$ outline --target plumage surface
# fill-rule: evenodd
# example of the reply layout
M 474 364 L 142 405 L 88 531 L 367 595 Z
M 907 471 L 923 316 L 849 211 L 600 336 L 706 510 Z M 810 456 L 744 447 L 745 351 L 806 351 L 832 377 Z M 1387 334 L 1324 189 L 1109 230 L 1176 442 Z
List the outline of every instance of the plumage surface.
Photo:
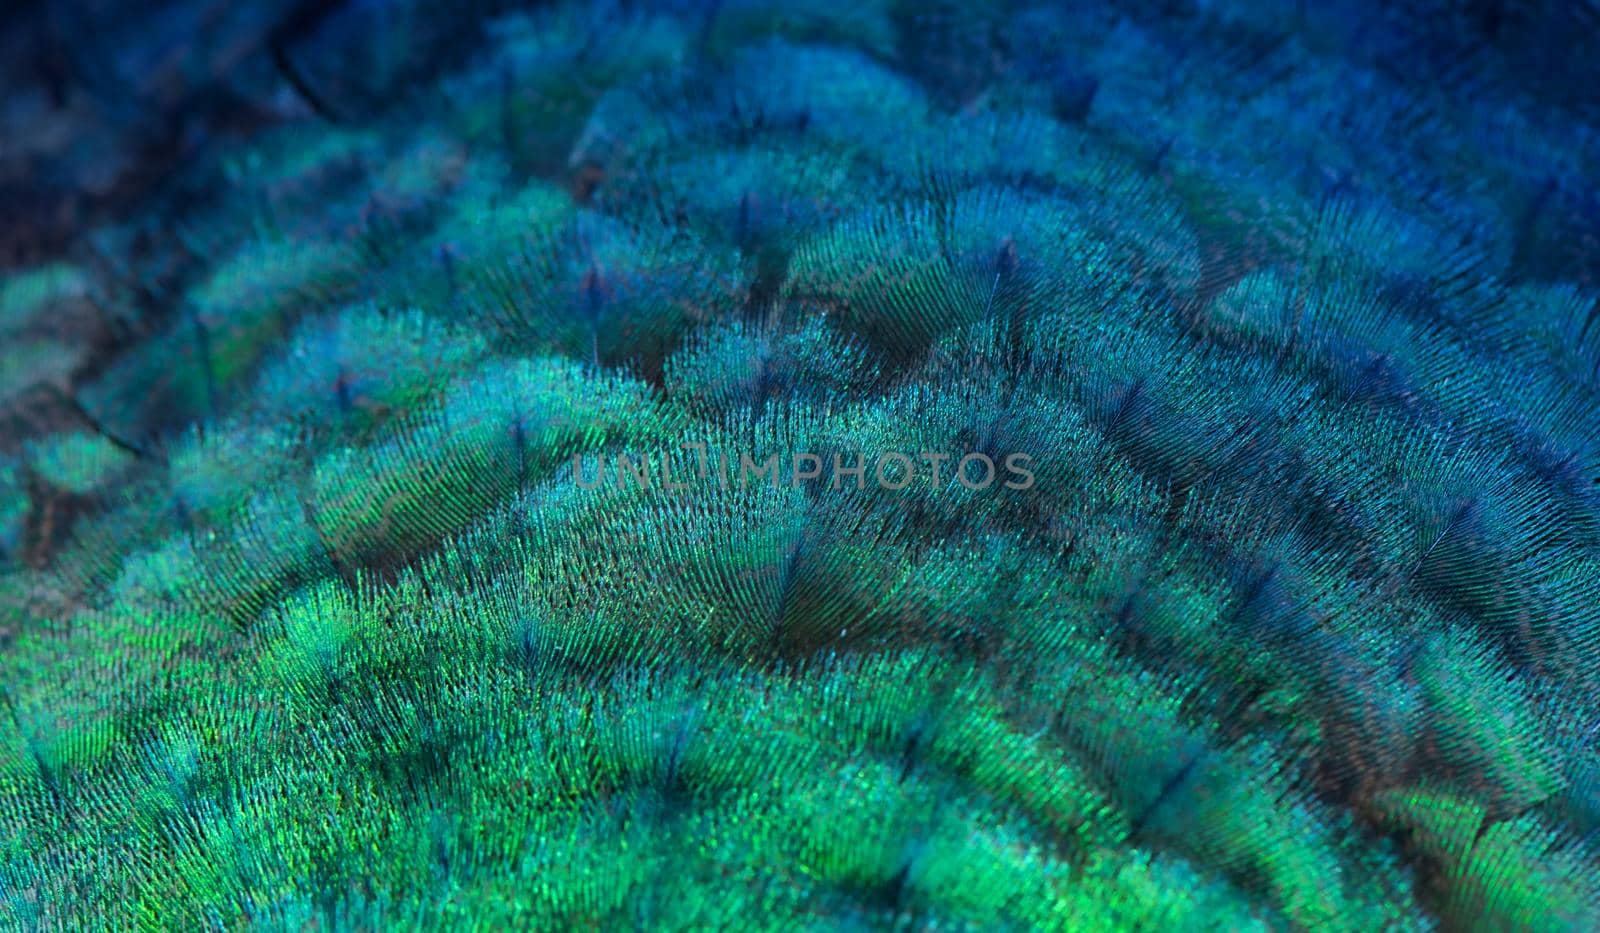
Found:
M 1592 929 L 1600 924 L 1600 388 L 1600 18 L 1589 4 L 991 3 L 729 1 L 459 6 L 388 1 L 328 6 L 261 3 L 220 19 L 173 1 L 147 24 L 106 20 L 131 38 L 117 57 L 78 45 L 61 3 L 30 11 L 65 48 L 66 97 L 46 116 L 20 83 L 4 119 L 42 134 L 0 146 L 0 166 L 52 155 L 24 184 L 38 219 L 0 281 L 0 927 L 23 929 L 979 928 L 984 929 Z M 1030 456 L 1034 482 L 969 488 L 954 473 L 965 454 Z M 665 471 L 772 457 L 781 480 L 665 486 Z M 877 470 L 896 451 L 917 460 L 902 489 Z M 141 174 L 135 153 L 184 153 L 171 171 Z M 654 472 L 649 488 L 620 481 L 621 457 Z M 789 483 L 796 455 L 816 455 L 820 478 Z M 66 228 L 39 205 L 82 208 Z

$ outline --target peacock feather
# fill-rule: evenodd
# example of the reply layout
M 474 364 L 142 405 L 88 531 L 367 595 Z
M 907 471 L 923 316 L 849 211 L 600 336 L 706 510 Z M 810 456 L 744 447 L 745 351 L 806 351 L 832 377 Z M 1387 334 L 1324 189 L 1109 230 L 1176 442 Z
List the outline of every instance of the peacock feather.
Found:
M 134 17 L 101 0 L 43 0 L 3 27 L 0 200 L 16 201 L 0 240 L 0 929 L 507 929 L 1588 930 L 1600 928 L 1600 286 L 1600 18 L 1589 3 L 991 2 L 256 2 L 226 13 L 175 0 Z

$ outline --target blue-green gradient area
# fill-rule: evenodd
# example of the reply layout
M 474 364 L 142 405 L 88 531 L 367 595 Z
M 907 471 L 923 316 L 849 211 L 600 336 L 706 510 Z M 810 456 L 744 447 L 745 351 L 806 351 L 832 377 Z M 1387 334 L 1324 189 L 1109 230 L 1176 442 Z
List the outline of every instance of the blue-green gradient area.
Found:
M 248 99 L 272 117 L 227 130 L 195 118 L 180 167 L 127 208 L 85 215 L 66 247 L 0 274 L 0 927 L 23 930 L 752 929 L 1596 929 L 1600 917 L 1600 176 L 1594 19 L 1580 5 L 1207 3 L 669 2 L 615 4 L 259 4 L 202 28 L 181 3 L 123 27 L 129 40 L 94 70 L 109 127 L 158 105 L 134 77 L 184 74 L 179 113 Z

